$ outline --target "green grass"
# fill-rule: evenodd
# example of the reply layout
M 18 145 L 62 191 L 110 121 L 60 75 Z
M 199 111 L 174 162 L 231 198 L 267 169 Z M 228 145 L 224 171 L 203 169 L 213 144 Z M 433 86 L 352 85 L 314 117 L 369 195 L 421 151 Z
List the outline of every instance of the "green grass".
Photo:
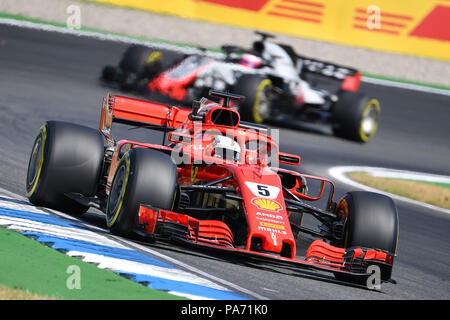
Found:
M 405 197 L 447 209 L 450 209 L 450 185 L 445 183 L 432 183 L 424 181 L 420 181 L 401 179 L 396 179 L 380 177 L 376 177 L 363 172 L 352 172 L 347 175 L 352 179 L 363 184 L 374 188 L 380 190 Z
M 64 254 L 16 232 L 0 227 L 0 281 L 5 293 L 5 288 L 13 289 L 10 294 L 11 299 L 27 299 L 28 295 L 41 297 L 45 299 L 100 300 L 128 300 L 149 299 L 166 300 L 181 299 L 181 297 L 175 296 L 162 291 L 152 289 L 138 283 L 122 277 L 110 271 L 102 269 L 73 257 Z M 79 266 L 80 284 L 80 289 L 68 289 L 67 282 L 74 273 L 67 273 L 69 266 Z M 22 291 L 23 296 L 17 295 L 17 291 Z
M 448 183 L 442 183 L 436 182 L 426 181 L 410 180 L 404 179 L 402 180 L 409 181 L 410 181 L 422 183 L 429 184 L 437 186 L 444 188 L 446 188 L 450 189 L 450 184 Z

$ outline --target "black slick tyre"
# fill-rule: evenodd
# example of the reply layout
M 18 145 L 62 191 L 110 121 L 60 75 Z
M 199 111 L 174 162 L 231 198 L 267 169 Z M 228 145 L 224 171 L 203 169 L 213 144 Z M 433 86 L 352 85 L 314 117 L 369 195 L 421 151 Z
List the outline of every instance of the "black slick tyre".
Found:
M 175 51 L 157 49 L 139 45 L 131 45 L 125 51 L 119 64 L 120 69 L 127 74 L 131 73 L 136 75 L 139 78 L 145 78 L 150 79 L 157 76 L 160 73 L 168 69 L 180 61 L 185 55 Z
M 344 234 L 343 239 L 333 244 L 346 249 L 354 247 L 368 248 L 386 251 L 395 256 L 397 250 L 399 229 L 399 222 L 397 210 L 393 201 L 390 197 L 376 193 L 363 191 L 354 191 L 346 194 L 339 202 L 336 211 L 339 216 L 344 218 Z M 382 274 L 382 280 L 390 280 L 391 270 L 387 270 L 386 274 Z M 341 275 L 336 274 L 337 277 L 346 280 L 353 280 Z
M 176 166 L 169 155 L 163 153 L 152 149 L 134 148 L 124 155 L 118 165 L 111 187 L 106 206 L 106 220 L 108 228 L 115 234 L 130 237 L 135 235 L 135 229 L 137 225 L 138 213 L 140 204 L 148 204 L 154 207 L 161 209 L 171 210 L 175 199 L 177 188 L 177 179 L 178 175 Z
M 99 131 L 86 127 L 70 123 L 57 121 L 47 121 L 40 129 L 33 146 L 29 161 L 26 179 L 26 188 L 28 199 L 35 205 L 48 207 L 72 214 L 82 214 L 89 208 L 65 196 L 68 193 L 76 193 L 88 197 L 95 196 L 102 169 L 104 152 L 104 146 L 103 137 Z
M 374 98 L 370 98 L 363 94 L 358 92 L 354 92 L 342 91 L 339 95 L 339 100 L 333 105 L 333 115 L 334 125 L 333 130 L 336 136 L 363 143 L 368 142 L 373 138 L 378 128 L 381 110 L 379 101 Z
M 145 46 L 137 45 L 132 45 L 127 48 L 119 64 L 119 66 L 124 72 L 138 74 L 142 73 L 147 65 L 153 63 L 156 65 L 160 62 L 161 58 L 161 54 L 157 51 Z
M 250 75 L 243 75 L 238 80 L 234 87 L 233 92 L 237 94 L 243 95 L 247 98 L 239 104 L 239 111 L 242 118 L 244 120 L 255 123 L 264 123 L 271 116 L 272 101 L 271 96 L 273 85 L 271 80 L 260 76 Z

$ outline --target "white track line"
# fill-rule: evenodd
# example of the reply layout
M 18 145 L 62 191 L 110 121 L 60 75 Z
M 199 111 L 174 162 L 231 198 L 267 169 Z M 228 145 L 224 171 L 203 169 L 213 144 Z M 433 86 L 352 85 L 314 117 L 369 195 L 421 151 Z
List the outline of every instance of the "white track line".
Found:
M 379 85 L 404 89 L 435 94 L 450 96 L 450 90 L 434 88 L 417 84 L 404 83 L 386 79 L 382 79 L 374 78 L 366 76 L 363 76 L 362 79 L 363 82 Z
M 443 213 L 450 214 L 450 210 L 442 208 L 432 205 L 415 200 L 404 197 L 386 192 L 373 188 L 367 186 L 359 183 L 347 177 L 347 172 L 353 172 L 371 170 L 375 169 L 380 170 L 384 168 L 378 168 L 358 166 L 338 166 L 336 167 L 332 167 L 327 171 L 330 175 L 341 182 L 362 190 L 383 194 L 395 199 L 436 211 L 442 212 Z M 411 174 L 411 171 L 405 171 L 405 173 Z M 420 173 L 422 176 L 427 174 Z M 429 175 L 429 177 L 436 176 L 434 175 Z M 383 169 L 389 171 L 390 169 Z

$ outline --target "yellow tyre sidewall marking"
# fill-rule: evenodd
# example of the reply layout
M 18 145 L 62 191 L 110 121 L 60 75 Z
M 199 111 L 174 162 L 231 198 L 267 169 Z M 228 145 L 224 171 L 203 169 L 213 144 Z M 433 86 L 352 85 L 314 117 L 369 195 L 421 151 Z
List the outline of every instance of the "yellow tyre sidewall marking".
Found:
M 259 113 L 259 104 L 262 92 L 266 86 L 271 86 L 272 84 L 271 80 L 267 79 L 263 79 L 258 86 L 253 107 L 253 117 L 255 122 L 258 123 L 262 123 L 263 121 Z
M 369 141 L 376 132 L 378 128 L 378 118 L 371 132 L 367 135 L 364 133 L 363 128 L 363 123 L 364 117 L 368 114 L 372 107 L 373 107 L 377 110 L 377 114 L 381 113 L 380 112 L 380 104 L 378 100 L 376 99 L 372 99 L 367 102 L 367 103 L 362 112 L 361 117 L 359 129 L 359 133 L 361 140 L 365 142 Z
M 109 227 L 113 226 L 117 219 L 119 215 L 121 208 L 123 204 L 124 197 L 128 181 L 129 174 L 130 170 L 130 160 L 128 152 L 124 155 L 124 159 L 126 166 L 125 180 L 123 184 L 120 196 L 120 201 L 118 206 L 117 207 L 116 211 L 113 216 L 112 219 L 107 220 L 107 226 Z M 107 203 L 107 213 L 109 209 L 109 200 Z
M 33 187 L 32 185 L 31 191 L 28 192 L 27 197 L 31 197 L 34 193 L 38 184 L 42 169 L 44 161 L 44 154 L 45 144 L 47 136 L 46 126 L 41 126 L 39 135 L 43 136 L 42 137 L 41 148 L 40 154 L 41 152 L 40 158 L 40 162 L 37 174 L 34 180 Z
M 148 57 L 146 61 L 146 64 L 149 64 L 158 60 L 161 60 L 162 58 L 162 53 L 159 51 L 153 51 Z

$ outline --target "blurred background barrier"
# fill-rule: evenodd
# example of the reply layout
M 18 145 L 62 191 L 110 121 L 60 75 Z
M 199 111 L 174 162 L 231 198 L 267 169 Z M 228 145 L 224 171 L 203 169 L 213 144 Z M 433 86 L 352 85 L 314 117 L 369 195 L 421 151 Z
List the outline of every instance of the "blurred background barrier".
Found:
M 133 0 L 90 0 L 92 1 L 116 5 L 164 14 L 174 15 L 184 18 L 220 23 L 319 40 L 360 47 L 450 61 L 450 0 L 411 0 L 407 1 L 375 0 L 248 0 L 167 0 L 163 1 Z

